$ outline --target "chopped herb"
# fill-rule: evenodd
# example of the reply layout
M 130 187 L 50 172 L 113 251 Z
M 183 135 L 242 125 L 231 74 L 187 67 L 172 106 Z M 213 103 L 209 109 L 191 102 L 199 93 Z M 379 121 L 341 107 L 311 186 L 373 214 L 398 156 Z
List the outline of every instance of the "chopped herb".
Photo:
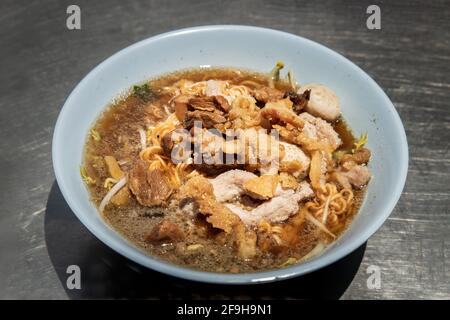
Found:
M 94 129 L 91 129 L 90 132 L 91 136 L 94 141 L 100 141 L 101 139 L 101 137 L 98 131 Z
M 152 90 L 151 89 L 147 83 L 140 85 L 134 85 L 133 88 L 133 95 L 139 98 L 144 101 L 148 101 L 152 98 L 153 94 Z
M 91 184 L 95 184 L 96 183 L 95 179 L 91 178 L 88 174 L 86 168 L 82 166 L 80 166 L 80 174 L 84 182 L 89 185 Z
M 368 139 L 368 133 L 367 132 L 363 134 L 362 134 L 358 140 L 358 141 L 354 143 L 355 148 L 353 150 L 352 148 L 352 153 L 353 153 L 364 146 L 367 143 Z

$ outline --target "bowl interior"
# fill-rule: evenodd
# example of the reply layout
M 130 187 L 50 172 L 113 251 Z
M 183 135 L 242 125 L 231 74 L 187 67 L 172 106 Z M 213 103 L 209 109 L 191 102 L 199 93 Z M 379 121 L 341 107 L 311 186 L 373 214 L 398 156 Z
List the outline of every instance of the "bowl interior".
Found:
M 117 53 L 92 70 L 77 86 L 66 101 L 57 121 L 53 142 L 53 164 L 59 186 L 68 204 L 84 225 L 95 235 L 113 249 L 140 264 L 165 273 L 192 280 L 220 283 L 254 283 L 271 281 L 303 274 L 327 265 L 343 257 L 361 245 L 380 227 L 394 207 L 404 186 L 408 163 L 408 153 L 405 132 L 393 105 L 376 83 L 358 67 L 335 52 L 306 39 L 278 31 L 260 28 L 236 26 L 214 26 L 186 29 L 165 34 L 144 40 Z M 343 115 L 356 135 L 367 131 L 369 136 L 368 146 L 373 154 L 369 167 L 374 175 L 367 191 L 366 198 L 358 214 L 347 231 L 323 254 L 302 264 L 283 269 L 249 274 L 229 275 L 195 271 L 169 264 L 147 255 L 122 238 L 101 219 L 96 209 L 89 200 L 89 194 L 81 179 L 79 172 L 85 138 L 90 127 L 108 103 L 119 94 L 134 84 L 155 76 L 181 69 L 203 66 L 228 66 L 263 71 L 270 70 L 278 59 L 283 61 L 288 69 L 292 69 L 299 83 L 318 82 L 332 88 L 339 97 Z

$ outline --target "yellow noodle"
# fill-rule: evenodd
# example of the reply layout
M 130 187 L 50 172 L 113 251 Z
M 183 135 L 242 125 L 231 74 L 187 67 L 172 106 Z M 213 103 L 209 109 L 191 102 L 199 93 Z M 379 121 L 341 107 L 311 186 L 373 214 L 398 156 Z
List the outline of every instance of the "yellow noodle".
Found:
M 282 234 L 283 230 L 284 229 L 280 226 L 274 226 L 272 225 L 267 221 L 263 219 L 258 224 L 258 230 L 265 233 L 269 234 L 279 246 L 280 245 L 282 244 L 282 240 L 279 235 Z
M 272 229 L 272 233 L 278 233 L 278 234 L 282 233 L 283 229 L 281 226 L 273 226 Z
M 336 228 L 340 223 L 338 216 L 335 214 L 333 214 L 329 216 L 327 220 L 327 225 L 332 229 Z
M 278 236 L 280 235 L 274 234 L 272 236 L 275 241 L 278 245 L 281 245 L 282 243 L 282 241 L 280 237 Z
M 173 186 L 177 188 L 181 186 L 183 178 L 190 178 L 188 170 L 189 164 L 183 163 L 175 165 L 170 160 L 164 153 L 161 142 L 161 139 L 168 133 L 176 129 L 176 128 L 179 123 L 174 113 L 172 112 L 164 122 L 160 123 L 153 127 L 150 127 L 147 132 L 147 140 L 151 143 L 148 147 L 141 151 L 139 155 L 141 159 L 149 163 L 149 171 L 159 169 L 164 171 Z
M 172 87 L 167 87 L 166 90 L 176 95 L 183 94 L 181 95 L 185 95 L 206 96 L 206 89 L 208 86 L 208 81 L 204 81 L 194 82 L 187 80 L 182 79 L 174 83 Z M 246 96 L 250 97 L 250 90 L 252 89 L 244 85 L 230 85 L 228 81 L 214 80 L 218 82 L 218 93 L 226 98 L 230 103 L 238 96 Z
M 338 192 L 337 187 L 334 183 L 326 183 L 318 187 L 316 191 L 316 200 L 307 202 L 304 206 L 304 209 L 313 217 L 322 222 L 324 226 L 334 229 L 341 224 L 340 216 L 345 217 L 345 214 L 349 213 L 350 211 L 353 199 L 353 192 L 349 189 L 343 189 Z

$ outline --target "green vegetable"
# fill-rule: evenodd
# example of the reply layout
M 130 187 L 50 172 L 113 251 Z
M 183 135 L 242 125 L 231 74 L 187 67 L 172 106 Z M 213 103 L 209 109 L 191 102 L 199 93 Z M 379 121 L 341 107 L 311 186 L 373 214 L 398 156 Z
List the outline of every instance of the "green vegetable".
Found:
M 294 77 L 293 73 L 290 69 L 287 74 L 287 80 L 290 85 L 292 89 L 292 90 L 296 91 L 297 86 L 296 81 Z
M 355 148 L 353 150 L 352 148 L 352 153 L 353 153 L 364 146 L 367 143 L 368 139 L 368 133 L 367 132 L 363 134 L 362 134 L 358 140 L 358 141 L 354 143 Z
M 271 70 L 270 75 L 270 84 L 269 82 L 270 87 L 274 87 L 274 82 L 278 81 L 280 77 L 280 70 L 284 68 L 284 64 L 282 61 L 278 61 L 273 69 Z
M 150 100 L 153 95 L 153 93 L 151 89 L 147 83 L 140 85 L 134 85 L 133 88 L 133 95 L 139 98 L 144 101 L 146 101 Z

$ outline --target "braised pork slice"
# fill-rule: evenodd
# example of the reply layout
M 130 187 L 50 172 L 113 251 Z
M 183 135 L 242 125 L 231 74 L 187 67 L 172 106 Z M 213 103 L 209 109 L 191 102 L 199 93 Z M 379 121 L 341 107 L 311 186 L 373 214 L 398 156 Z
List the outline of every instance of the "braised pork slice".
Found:
M 239 196 L 244 192 L 244 184 L 248 181 L 257 177 L 256 175 L 250 172 L 242 170 L 230 170 L 219 175 L 213 179 L 209 179 L 209 181 L 212 185 L 214 194 L 217 201 L 222 202 L 230 201 Z
M 206 111 L 211 112 L 215 112 L 216 108 L 215 102 L 213 97 L 194 97 L 190 99 L 189 98 L 188 104 L 190 107 L 196 110 Z
M 292 108 L 294 112 L 298 114 L 304 109 L 305 109 L 310 99 L 310 90 L 306 90 L 302 93 L 298 93 L 291 91 L 287 92 L 284 94 L 284 98 L 289 98 L 293 103 L 293 104 Z
M 172 130 L 171 132 L 166 133 L 161 139 L 161 144 L 163 151 L 167 156 L 171 156 L 171 153 L 173 148 L 175 144 L 174 138 L 175 134 Z
M 270 102 L 276 101 L 282 98 L 283 98 L 283 92 L 277 89 L 269 87 L 260 87 L 262 88 L 255 89 L 251 92 L 252 96 L 259 102 L 265 103 Z
M 224 113 L 230 111 L 230 106 L 227 100 L 221 96 L 197 96 L 181 95 L 173 99 L 173 103 L 175 107 L 175 113 L 178 119 L 183 123 L 183 127 L 189 130 L 194 126 L 194 122 L 197 121 L 201 122 L 204 128 L 213 128 L 220 124 L 226 123 L 226 119 Z
M 199 110 L 194 111 L 187 111 L 184 118 L 183 123 L 183 127 L 189 130 L 193 127 L 196 121 L 202 122 L 202 128 L 215 128 L 216 125 L 226 123 L 226 118 L 221 114 L 216 111 L 212 112 Z
M 248 226 L 253 226 L 263 219 L 270 222 L 280 222 L 284 221 L 294 214 L 298 212 L 299 208 L 299 202 L 314 195 L 314 193 L 308 183 L 301 182 L 297 191 L 290 189 L 279 191 L 279 195 L 263 203 L 254 209 L 250 210 L 246 210 L 238 205 L 231 203 L 227 203 L 224 205 L 234 213 L 239 216 L 242 221 Z
M 132 170 L 130 171 L 128 184 L 132 192 L 136 197 L 137 201 L 141 204 L 145 206 L 166 205 L 167 200 L 173 192 L 173 190 L 168 179 L 160 169 L 155 169 L 151 171 L 148 171 L 148 164 L 144 161 L 138 161 Z
M 231 107 L 227 100 L 222 96 L 220 95 L 215 95 L 217 96 L 213 96 L 216 108 L 222 109 L 220 110 L 226 113 L 230 111 Z
M 188 106 L 193 109 L 211 112 L 218 111 L 223 111 L 227 112 L 230 110 L 230 106 L 227 100 L 223 96 L 217 95 L 216 96 L 194 97 L 190 98 L 188 102 Z

